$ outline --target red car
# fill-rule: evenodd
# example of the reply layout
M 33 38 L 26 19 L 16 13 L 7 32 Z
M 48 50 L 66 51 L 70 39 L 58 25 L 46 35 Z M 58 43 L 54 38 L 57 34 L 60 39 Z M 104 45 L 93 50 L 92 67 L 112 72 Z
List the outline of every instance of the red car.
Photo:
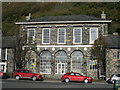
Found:
M 65 74 L 64 74 L 61 79 L 63 79 L 61 80 L 66 82 L 73 81 L 78 81 L 86 83 L 92 83 L 93 78 L 92 80 L 92 78 L 87 76 L 83 76 L 82 74 L 74 72 L 70 72 Z
M 43 79 L 42 75 L 34 73 L 32 73 L 32 71 L 25 69 L 19 69 L 15 70 L 15 72 L 13 74 L 13 75 L 17 81 L 18 80 L 23 78 L 26 79 L 32 79 L 33 81 L 40 80 L 42 81 Z
M 6 79 L 10 77 L 4 72 L 0 71 L 0 78 L 2 79 Z

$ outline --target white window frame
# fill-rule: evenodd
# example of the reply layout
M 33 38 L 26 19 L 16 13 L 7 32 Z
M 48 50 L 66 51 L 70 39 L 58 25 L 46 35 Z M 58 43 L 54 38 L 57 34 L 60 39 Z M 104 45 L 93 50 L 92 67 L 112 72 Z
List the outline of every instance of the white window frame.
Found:
M 0 49 L 0 61 L 1 59 L 1 47 Z
M 118 52 L 118 60 L 120 60 L 120 49 Z
M 66 44 L 66 28 L 58 28 L 57 31 L 57 44 Z M 60 29 L 64 29 L 65 33 L 64 38 L 64 43 L 59 43 L 59 31 Z
M 92 29 L 96 29 L 97 33 L 97 37 L 96 40 L 98 37 L 98 28 L 90 28 L 90 40 L 89 38 L 90 42 L 88 43 L 93 44 L 94 44 L 95 39 L 93 42 L 91 39 L 91 31 Z
M 60 62 L 60 63 L 57 63 L 57 73 L 56 74 L 65 74 L 66 71 L 66 63 L 62 63 Z M 62 73 L 62 69 L 64 72 Z M 60 68 L 59 68 L 59 65 L 60 65 Z M 61 70 L 59 71 L 59 70 Z M 59 72 L 60 72 L 60 73 Z
M 35 29 L 36 28 L 30 28 L 28 29 L 27 30 L 27 43 L 29 43 L 29 30 L 34 30 L 34 34 L 33 39 L 31 44 L 34 44 L 35 36 L 35 32 L 36 34 Z
M 97 70 L 98 67 L 94 68 L 95 64 L 97 67 L 97 62 L 94 62 L 94 65 L 92 60 L 90 60 L 89 63 L 89 70 L 95 70 L 93 71 Z M 90 61 L 91 61 L 93 63 L 91 64 Z M 92 68 L 91 69 L 91 67 L 92 67 Z
M 6 69 L 7 63 L 5 62 L 0 62 L 0 67 L 1 69 L 1 65 L 5 65 L 4 70 L 4 72 L 8 71 Z
M 8 51 L 6 47 L 5 50 L 5 59 L 3 60 L 7 60 L 7 51 Z M 2 48 L 0 48 L 0 58 L 2 61 L 2 52 L 1 54 Z
M 42 44 L 50 44 L 50 37 L 51 33 L 50 30 L 51 32 L 50 28 L 42 28 Z M 44 30 L 47 29 L 49 30 L 49 43 L 44 43 Z
M 92 71 L 97 71 L 97 68 L 93 68 L 95 65 L 92 65 L 93 64 L 89 65 L 89 70 L 92 70 Z M 96 64 L 97 65 L 97 64 Z M 92 67 L 92 68 L 91 68 Z
M 77 28 L 73 28 L 73 44 L 82 44 L 82 28 L 78 27 Z M 81 37 L 79 38 L 81 38 L 81 42 L 77 43 L 75 41 L 75 29 L 80 29 L 81 31 L 80 35 L 81 33 Z

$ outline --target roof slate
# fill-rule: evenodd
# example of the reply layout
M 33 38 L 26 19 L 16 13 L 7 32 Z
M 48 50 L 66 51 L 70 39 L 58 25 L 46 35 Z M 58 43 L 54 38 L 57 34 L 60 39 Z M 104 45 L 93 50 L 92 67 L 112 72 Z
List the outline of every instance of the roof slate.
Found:
M 64 16 L 46 16 L 38 18 L 28 20 L 25 22 L 38 22 L 51 21 L 91 21 L 94 20 L 92 21 L 97 20 L 107 20 L 105 19 L 99 18 L 85 15 L 66 15 Z

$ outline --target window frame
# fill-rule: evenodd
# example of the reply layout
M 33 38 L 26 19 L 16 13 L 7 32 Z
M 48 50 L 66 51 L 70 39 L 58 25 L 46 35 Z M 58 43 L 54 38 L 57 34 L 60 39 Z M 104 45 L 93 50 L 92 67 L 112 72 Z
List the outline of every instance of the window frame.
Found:
M 73 44 L 82 44 L 82 29 L 81 27 L 75 27 L 77 28 L 73 28 Z M 75 41 L 76 37 L 75 39 L 75 29 L 80 29 L 81 33 L 80 31 L 81 37 L 80 35 L 81 41 L 81 42 L 77 43 Z
M 66 44 L 66 28 L 58 28 L 57 31 L 57 44 Z M 60 29 L 64 29 L 64 33 L 65 31 L 64 36 L 64 43 L 59 43 L 59 31 Z
M 36 32 L 35 28 L 28 28 L 27 31 L 27 43 L 29 43 L 29 32 L 30 30 L 34 30 L 34 35 L 33 37 L 32 35 L 33 39 L 31 44 L 35 44 L 34 43 Z
M 50 44 L 50 36 L 51 32 L 50 28 L 42 28 L 42 44 Z M 47 29 L 49 30 L 49 43 L 44 43 L 44 30 Z
M 3 48 L 5 49 L 5 58 L 3 59 L 2 56 L 2 52 L 1 54 L 2 48 L 0 48 L 0 60 L 6 60 L 7 60 L 7 53 L 8 49 L 7 48 Z
M 118 52 L 118 60 L 120 60 L 120 49 Z
M 92 28 L 90 28 L 90 32 L 89 36 L 90 34 L 89 40 L 89 44 L 94 44 L 95 39 L 93 42 L 91 39 L 91 33 L 92 29 L 96 29 L 97 33 L 96 32 L 97 37 L 96 40 L 98 37 L 98 28 L 94 27 Z
M 52 55 L 51 55 L 51 52 L 48 51 L 43 51 L 41 52 L 39 57 L 40 57 L 40 62 L 39 65 L 41 66 L 39 68 L 40 69 L 40 72 L 39 73 L 43 73 L 43 74 L 51 74 L 52 73 L 52 70 L 51 67 L 52 67 L 51 60 L 52 60 Z M 46 56 L 45 55 L 47 54 L 48 55 L 46 59 Z M 45 71 L 43 71 L 44 69 Z M 48 70 L 49 70 L 49 73 Z M 47 61 L 47 63 L 46 62 Z M 44 64 L 45 64 L 45 65 Z M 46 72 L 47 71 L 47 72 Z
M 89 64 L 89 70 L 94 70 L 95 72 L 98 68 L 97 60 L 96 62 L 95 62 L 91 60 L 90 59 Z M 92 63 L 91 65 L 90 60 Z M 93 63 L 94 63 L 94 64 L 93 65 Z

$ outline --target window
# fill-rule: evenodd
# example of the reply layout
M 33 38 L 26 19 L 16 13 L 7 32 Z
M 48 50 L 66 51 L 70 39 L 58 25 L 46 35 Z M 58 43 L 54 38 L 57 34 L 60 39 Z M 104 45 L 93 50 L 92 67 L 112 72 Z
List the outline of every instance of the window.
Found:
M 81 44 L 82 42 L 82 28 L 74 28 L 73 31 L 73 43 L 76 44 Z
M 97 70 L 97 61 L 95 60 L 90 60 L 89 63 L 89 69 L 92 70 Z
M 63 73 L 67 72 L 67 55 L 65 51 L 58 51 L 55 55 L 55 74 L 65 74 Z M 62 72 L 61 73 L 61 71 L 62 71 Z
M 93 44 L 94 42 L 98 37 L 98 28 L 90 28 L 90 44 Z
M 0 59 L 3 60 L 7 60 L 7 49 L 0 49 Z
M 71 55 L 71 71 L 74 72 L 78 72 L 79 73 L 83 71 L 83 53 L 80 51 L 74 51 Z
M 35 37 L 35 29 L 28 29 L 27 39 L 28 37 L 27 42 L 28 43 L 32 43 L 30 44 L 34 43 Z
M 4 64 L 0 64 L 0 71 L 5 72 L 5 71 L 6 67 L 5 69 L 6 65 Z
M 118 56 L 119 61 L 120 59 L 120 51 L 119 49 Z
M 74 75 L 74 73 L 70 73 L 67 75 Z
M 49 74 L 51 74 L 51 53 L 48 51 L 42 51 L 40 55 L 40 64 L 39 62 L 40 66 L 40 73 Z
M 66 29 L 64 28 L 59 28 L 58 30 L 58 34 L 57 43 L 60 44 L 65 44 L 66 36 Z
M 78 76 L 82 76 L 83 75 L 77 73 L 74 75 Z
M 43 28 L 42 33 L 42 44 L 50 44 L 50 29 L 48 28 Z

